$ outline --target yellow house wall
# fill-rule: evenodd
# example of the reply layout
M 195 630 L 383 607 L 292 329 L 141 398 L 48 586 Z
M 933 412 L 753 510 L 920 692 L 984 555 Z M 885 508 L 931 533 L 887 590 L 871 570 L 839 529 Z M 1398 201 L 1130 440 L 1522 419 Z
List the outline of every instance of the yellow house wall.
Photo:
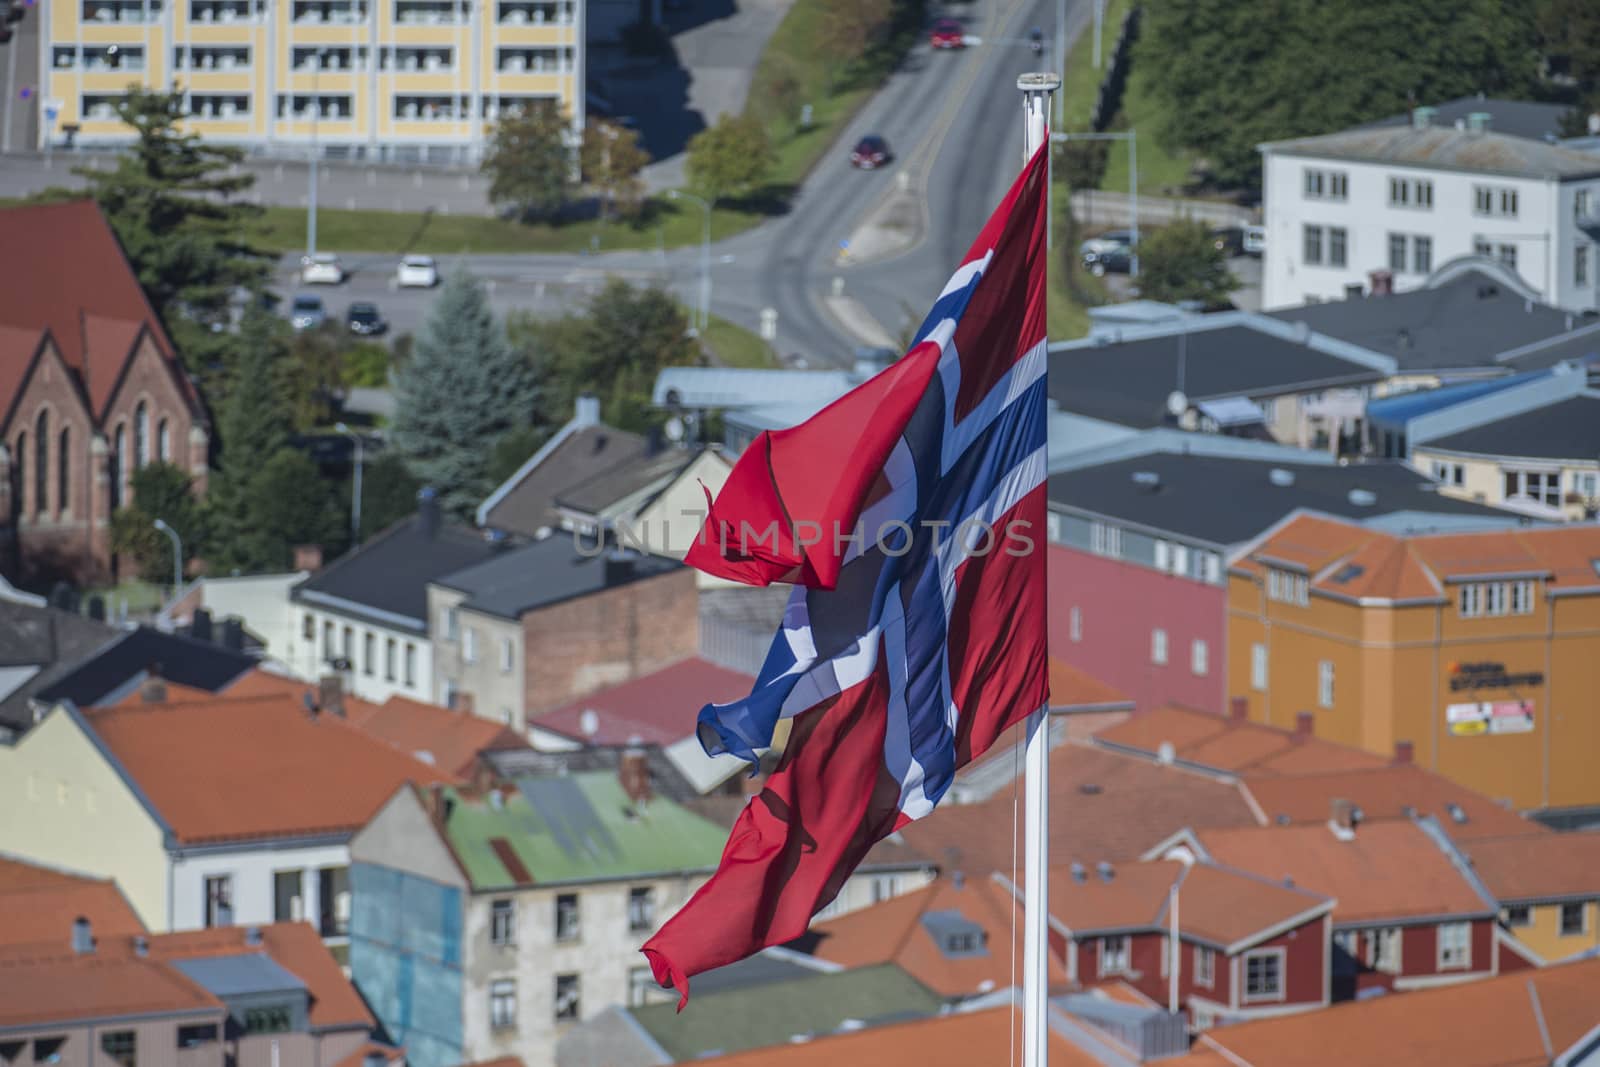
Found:
M 143 921 L 154 931 L 167 929 L 167 860 L 162 831 L 91 740 L 64 710 L 56 709 L 12 747 L 0 746 L 0 810 L 7 813 L 0 821 L 0 850 L 33 860 L 116 880 Z
M 1419 445 L 1413 452 L 1411 467 L 1431 476 L 1434 462 L 1459 463 L 1463 469 L 1463 482 L 1462 486 L 1440 485 L 1439 492 L 1453 497 L 1494 505 L 1505 505 L 1503 470 L 1507 467 L 1537 469 L 1547 469 L 1548 461 L 1529 461 L 1523 465 L 1514 460 L 1483 459 L 1432 451 Z M 1567 503 L 1566 496 L 1575 488 L 1575 476 L 1580 472 L 1594 474 L 1600 467 L 1596 462 L 1576 463 L 1561 462 L 1559 466 L 1563 502 L 1559 513 L 1570 522 L 1585 518 L 1582 503 Z M 1517 502 L 1511 506 L 1526 506 L 1525 502 Z
M 1523 926 L 1510 928 L 1513 935 L 1547 962 L 1556 962 L 1600 947 L 1600 901 L 1584 902 L 1585 924 L 1584 933 L 1564 935 L 1560 932 L 1561 905 L 1535 905 L 1530 907 L 1530 924 Z

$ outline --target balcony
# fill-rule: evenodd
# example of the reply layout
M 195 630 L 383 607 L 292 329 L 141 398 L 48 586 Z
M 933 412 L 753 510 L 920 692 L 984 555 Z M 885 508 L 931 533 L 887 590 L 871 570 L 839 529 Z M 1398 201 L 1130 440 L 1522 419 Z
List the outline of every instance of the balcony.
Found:
M 454 98 L 447 96 L 397 95 L 394 99 L 393 116 L 397 121 L 416 122 L 457 122 L 469 120 L 470 106 L 468 97 Z
M 276 103 L 276 118 L 304 121 L 348 121 L 353 115 L 352 97 L 348 94 L 279 94 Z
M 250 50 L 248 46 L 197 47 L 177 48 L 174 56 L 175 68 L 179 70 L 202 72 L 229 71 L 248 68 L 250 64 Z
M 565 2 L 536 2 L 532 0 L 501 0 L 497 6 L 496 18 L 498 23 L 504 25 L 571 25 L 574 21 L 573 4 Z
M 259 22 L 265 17 L 266 7 L 264 0 L 192 0 L 189 6 L 189 21 L 196 25 L 232 24 L 246 22 Z
M 291 9 L 291 17 L 295 26 L 337 25 L 350 25 L 364 22 L 369 14 L 366 3 L 357 3 L 352 0 L 295 0 Z
M 85 93 L 81 99 L 80 115 L 84 121 L 105 122 L 117 122 L 116 105 L 124 98 L 126 94 L 93 94 Z
M 368 69 L 368 49 L 364 47 L 356 48 L 332 46 L 298 46 L 291 49 L 291 68 L 294 73 L 301 74 L 324 72 L 346 72 Z
M 574 50 L 570 48 L 500 48 L 497 52 L 496 71 L 503 74 L 569 74 L 575 70 Z
M 191 94 L 188 114 L 192 120 L 203 121 L 237 121 L 248 117 L 250 112 L 250 99 L 249 95 L 231 94 Z
M 433 48 L 421 47 L 396 47 L 383 51 L 381 69 L 388 72 L 447 72 L 453 70 L 453 49 L 446 47 Z
M 79 69 L 92 73 L 110 72 L 115 70 L 140 71 L 145 70 L 145 55 L 142 46 L 85 46 L 81 48 L 82 58 L 81 69 L 77 63 L 79 49 L 73 46 L 53 46 L 52 61 L 54 69 L 61 71 Z
M 459 25 L 467 22 L 470 14 L 470 4 L 459 0 L 396 0 L 394 8 L 394 21 L 397 25 L 408 26 L 439 25 Z
M 138 24 L 158 22 L 161 18 L 162 0 L 87 0 L 80 8 L 83 23 L 103 25 L 119 23 L 134 23 Z

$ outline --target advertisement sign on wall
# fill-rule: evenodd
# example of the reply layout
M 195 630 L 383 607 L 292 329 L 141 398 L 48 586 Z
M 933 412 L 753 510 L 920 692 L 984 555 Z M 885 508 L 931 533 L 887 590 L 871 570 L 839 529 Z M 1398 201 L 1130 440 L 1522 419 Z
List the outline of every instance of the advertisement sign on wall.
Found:
M 1534 728 L 1534 702 L 1526 700 L 1511 701 L 1450 704 L 1446 709 L 1446 718 L 1449 731 L 1453 736 L 1474 736 L 1488 734 L 1530 733 Z

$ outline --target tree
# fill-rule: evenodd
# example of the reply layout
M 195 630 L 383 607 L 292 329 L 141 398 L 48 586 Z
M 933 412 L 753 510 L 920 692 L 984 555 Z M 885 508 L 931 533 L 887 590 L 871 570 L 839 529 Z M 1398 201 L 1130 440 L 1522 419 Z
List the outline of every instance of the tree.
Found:
M 284 447 L 268 458 L 261 466 L 253 481 L 251 501 L 255 526 L 250 535 L 260 554 L 259 570 L 286 571 L 292 564 L 295 545 L 311 544 L 328 548 L 327 556 L 335 555 L 347 542 L 349 521 L 345 494 L 340 486 L 323 479 L 314 461 L 302 451 Z
M 1494 95 L 1515 95 L 1531 87 L 1538 66 L 1531 0 L 1415 0 L 1401 5 L 1384 0 L 1265 0 L 1251 5 L 1229 0 L 1176 0 L 1146 6 L 1133 58 L 1136 77 L 1142 72 L 1164 120 L 1158 133 L 1166 143 L 1201 155 L 1212 177 L 1225 184 L 1255 188 L 1260 182 L 1260 160 L 1256 146 L 1262 142 L 1331 132 L 1404 111 L 1412 105 L 1437 102 L 1482 91 Z
M 218 413 L 220 457 L 207 497 L 212 519 L 208 557 L 224 574 L 236 568 L 248 571 L 266 569 L 268 553 L 255 541 L 256 477 L 265 461 L 287 445 L 291 425 L 281 386 L 288 348 L 283 321 L 258 308 L 251 308 L 242 320 L 226 394 Z
M 1194 220 L 1180 220 L 1144 234 L 1139 244 L 1140 296 L 1161 302 L 1198 301 L 1209 307 L 1225 304 L 1239 282 L 1227 269 L 1224 250 L 1218 248 L 1207 224 Z
M 551 436 L 550 424 L 530 425 L 514 428 L 495 442 L 491 454 L 489 468 L 489 481 L 497 486 L 503 483 L 515 473 Z
M 396 521 L 415 513 L 417 506 L 417 494 L 422 484 L 407 470 L 403 458 L 394 450 L 385 450 L 376 459 L 366 462 L 363 481 L 361 536 L 365 538 L 384 529 Z
M 137 138 L 109 171 L 75 168 L 115 231 L 148 298 L 197 370 L 195 347 L 207 348 L 212 327 L 228 323 L 230 301 L 238 288 L 257 289 L 267 282 L 274 259 L 251 245 L 247 239 L 262 210 L 237 198 L 255 182 L 251 174 L 229 171 L 244 158 L 243 150 L 202 140 L 196 133 L 180 133 L 175 126 L 184 116 L 181 92 L 165 93 L 133 87 L 115 104 L 119 118 L 134 129 Z
M 602 193 L 605 215 L 610 216 L 615 206 L 623 215 L 631 216 L 636 213 L 643 199 L 644 187 L 639 177 L 640 172 L 651 160 L 650 154 L 640 145 L 637 131 L 605 120 L 592 120 L 586 125 L 580 155 L 583 179 Z
M 523 316 L 515 321 L 512 331 L 523 354 L 541 380 L 541 424 L 549 428 L 569 418 L 577 394 L 598 392 L 608 424 L 637 432 L 647 432 L 661 423 L 662 415 L 651 404 L 651 391 L 659 371 L 667 367 L 697 363 L 698 350 L 687 334 L 689 320 L 673 295 L 658 287 L 636 288 L 614 277 L 590 300 L 583 314 L 542 321 Z
M 723 114 L 716 124 L 701 131 L 690 140 L 688 147 L 687 172 L 690 184 L 713 202 L 750 193 L 765 181 L 774 163 L 773 151 L 764 129 L 754 117 Z
M 450 275 L 436 300 L 407 364 L 397 376 L 393 441 L 413 475 L 438 490 L 445 509 L 463 517 L 490 491 L 489 456 L 493 443 L 512 429 L 527 423 L 534 417 L 537 388 L 530 363 L 510 348 L 503 330 L 495 320 L 484 287 L 465 271 Z
M 155 520 L 162 519 L 181 540 L 185 564 L 195 557 L 206 537 L 203 509 L 194 495 L 190 475 L 177 466 L 163 462 L 152 462 L 136 470 L 131 477 L 132 503 L 114 512 L 111 522 L 111 543 L 114 551 L 131 556 L 142 579 L 157 584 L 167 584 L 173 581 L 173 547 L 166 534 L 154 527 Z
M 558 106 L 550 104 L 521 107 L 502 117 L 495 127 L 482 170 L 492 179 L 488 197 L 493 203 L 512 207 L 523 221 L 553 218 L 561 213 L 573 199 L 576 185 L 567 141 L 568 127 L 567 120 Z
M 332 417 L 336 400 L 344 385 L 346 352 L 351 346 L 348 335 L 336 321 L 325 321 L 316 328 L 295 332 L 290 340 L 286 356 L 280 363 L 280 388 L 287 403 L 294 428 L 304 431 L 326 425 Z
M 890 30 L 895 12 L 895 0 L 821 0 L 818 22 L 818 49 L 829 58 L 829 71 L 835 83 L 845 80 L 853 67 L 883 43 Z
M 1590 97 L 1600 85 L 1600 6 L 1589 0 L 1538 0 L 1537 21 L 1543 50 L 1566 68 L 1566 72 L 1576 81 L 1580 97 L 1589 98 L 1589 102 L 1600 105 L 1600 101 Z

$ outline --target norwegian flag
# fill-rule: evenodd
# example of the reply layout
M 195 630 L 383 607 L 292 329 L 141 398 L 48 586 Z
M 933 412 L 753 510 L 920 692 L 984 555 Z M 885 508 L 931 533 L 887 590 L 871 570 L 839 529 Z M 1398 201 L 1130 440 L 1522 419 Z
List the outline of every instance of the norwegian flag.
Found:
M 686 561 L 708 573 L 751 584 L 796 583 L 780 629 L 749 698 L 702 709 L 697 730 L 705 750 L 755 760 L 783 718 L 793 720 L 780 765 L 738 818 L 715 875 L 643 948 L 659 984 L 675 986 L 686 1004 L 690 977 L 800 936 L 878 840 L 934 809 L 960 767 L 985 751 L 1006 728 L 1045 705 L 1048 700 L 1044 568 L 1046 445 L 1045 220 L 1046 155 L 1042 148 L 1026 166 L 941 293 L 907 355 L 797 428 L 760 434 L 735 465 Z

